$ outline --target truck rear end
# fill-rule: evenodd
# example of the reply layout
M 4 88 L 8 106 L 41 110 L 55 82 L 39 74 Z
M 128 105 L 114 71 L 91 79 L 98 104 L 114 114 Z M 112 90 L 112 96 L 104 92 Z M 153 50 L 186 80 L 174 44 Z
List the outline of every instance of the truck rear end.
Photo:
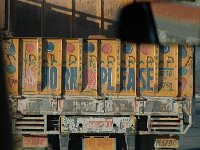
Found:
M 59 137 L 59 146 L 61 150 L 75 149 L 69 146 L 70 137 L 81 135 L 81 150 L 99 149 L 109 150 L 120 149 L 116 137 L 120 135 L 124 136 L 127 150 L 135 150 L 135 135 L 154 135 L 155 140 L 153 141 L 155 148 L 178 148 L 178 135 L 183 134 L 188 130 L 192 123 L 193 72 L 193 64 L 194 48 L 191 46 L 184 46 L 176 44 L 167 45 L 145 44 L 126 43 L 116 39 L 77 39 L 43 38 L 10 38 L 3 41 L 3 49 L 5 61 L 5 70 L 7 86 L 7 90 L 10 95 L 10 99 L 13 118 L 13 133 L 18 140 L 22 139 L 20 146 L 21 149 L 45 148 L 50 149 L 49 141 L 51 136 Z

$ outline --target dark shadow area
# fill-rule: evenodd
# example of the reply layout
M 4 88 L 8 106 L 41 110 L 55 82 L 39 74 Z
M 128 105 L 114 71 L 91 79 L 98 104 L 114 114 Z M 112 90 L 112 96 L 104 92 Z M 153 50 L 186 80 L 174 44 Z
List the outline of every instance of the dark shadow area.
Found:
M 101 14 L 99 17 L 95 14 L 90 14 L 86 11 L 82 12 L 76 10 L 76 0 L 71 0 L 71 7 L 69 8 L 64 7 L 53 4 L 47 2 L 42 0 L 38 0 L 30 1 L 26 2 L 17 0 L 11 0 L 14 6 L 12 11 L 15 15 L 12 16 L 12 31 L 14 32 L 14 36 L 19 37 L 29 37 L 27 36 L 36 37 L 49 37 L 82 38 L 87 38 L 91 35 L 104 35 L 107 37 L 115 37 L 115 33 L 117 25 L 116 21 L 105 18 L 104 17 L 105 6 L 106 7 L 102 1 L 100 6 Z M 104 25 L 106 23 L 110 25 L 105 29 Z
M 164 72 L 163 74 L 164 71 L 163 70 L 165 61 L 164 60 L 164 54 L 160 52 L 159 53 L 159 71 L 158 86 L 158 90 L 159 92 L 162 88 L 163 86 L 164 76 Z M 160 45 L 159 47 L 159 51 L 162 51 L 160 50 L 165 48 L 165 46 L 164 45 Z
M 56 6 L 53 6 L 54 7 L 56 7 L 56 9 L 59 9 L 61 12 L 58 12 L 52 10 L 52 8 L 52 4 L 50 4 L 44 1 L 43 4 L 41 12 L 43 15 L 40 19 L 42 20 L 41 29 L 41 36 L 48 37 L 70 37 L 70 34 L 71 16 L 67 15 L 63 13 L 60 13 L 63 11 L 65 11 L 65 8 L 60 7 Z
M 83 62 L 83 64 L 82 68 L 83 66 L 82 71 L 83 69 L 82 75 L 83 85 L 82 89 L 83 91 L 85 90 L 87 86 L 89 81 L 88 82 L 89 78 L 89 69 L 88 71 L 89 67 L 88 64 L 89 54 L 90 56 L 89 52 L 90 46 L 89 44 L 92 44 L 87 42 L 89 41 L 85 40 L 83 42 L 83 50 L 84 48 L 83 53 L 83 60 L 82 58 Z
M 15 7 L 13 9 L 15 15 L 13 15 L 13 19 L 12 21 L 14 25 L 13 28 L 14 36 L 28 37 L 29 36 L 41 36 L 41 15 L 42 7 L 41 9 L 42 4 L 41 0 L 36 0 L 34 1 L 38 4 L 37 5 L 33 5 L 22 2 L 15 0 L 14 3 Z
M 154 143 L 155 139 L 153 135 L 136 135 L 136 150 L 154 150 L 155 148 L 154 147 Z
M 158 37 L 157 34 L 156 27 L 152 12 L 151 7 L 149 2 L 145 2 L 135 3 L 137 2 L 134 3 L 129 5 L 123 8 L 123 9 L 120 14 L 119 21 L 117 37 L 125 41 L 131 42 L 142 43 L 159 43 Z
M 59 150 L 60 149 L 59 144 L 59 135 L 48 135 L 48 141 L 49 145 L 51 145 L 52 150 Z
M 200 115 L 200 110 L 196 110 L 196 115 Z

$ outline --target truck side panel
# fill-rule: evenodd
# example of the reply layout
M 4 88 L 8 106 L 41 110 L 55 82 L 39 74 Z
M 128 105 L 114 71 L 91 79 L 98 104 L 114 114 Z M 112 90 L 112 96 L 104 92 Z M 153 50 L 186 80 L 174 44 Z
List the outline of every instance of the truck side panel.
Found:
M 7 80 L 9 93 L 17 95 L 19 92 L 21 95 L 30 94 L 42 94 L 74 96 L 171 96 L 175 97 L 182 96 L 192 96 L 193 92 L 193 47 L 185 46 L 180 46 L 176 44 L 168 45 L 141 44 L 125 43 L 115 39 L 104 39 L 100 40 L 90 39 L 65 39 L 19 38 L 15 38 L 4 42 L 4 49 L 5 55 Z

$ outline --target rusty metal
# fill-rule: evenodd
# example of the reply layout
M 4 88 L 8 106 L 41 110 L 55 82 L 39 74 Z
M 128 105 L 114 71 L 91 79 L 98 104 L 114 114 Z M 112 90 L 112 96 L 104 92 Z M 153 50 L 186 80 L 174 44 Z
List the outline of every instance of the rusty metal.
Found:
M 5 73 L 7 77 L 7 88 L 10 94 L 9 98 L 12 103 L 13 109 L 13 134 L 19 134 L 26 135 L 30 134 L 35 136 L 52 134 L 61 135 L 67 135 L 71 133 L 124 133 L 127 137 L 136 133 L 141 134 L 154 134 L 158 135 L 173 134 L 183 134 L 190 128 L 192 121 L 193 71 L 193 47 L 189 46 L 180 46 L 176 44 L 165 45 L 145 44 L 126 43 L 116 39 L 90 39 L 32 38 L 13 38 L 8 40 L 3 41 L 4 60 L 6 63 Z M 137 127 L 139 118 L 144 118 L 145 122 L 142 122 L 146 129 L 140 129 Z M 187 115 L 188 121 L 184 119 Z

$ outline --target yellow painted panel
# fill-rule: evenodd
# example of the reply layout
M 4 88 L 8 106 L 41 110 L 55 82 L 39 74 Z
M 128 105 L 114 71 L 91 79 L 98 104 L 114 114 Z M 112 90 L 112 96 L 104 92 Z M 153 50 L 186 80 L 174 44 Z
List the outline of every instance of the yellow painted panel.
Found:
M 100 88 L 101 94 L 101 96 L 108 95 L 115 95 L 116 93 L 116 81 L 117 63 L 117 55 L 118 45 L 116 41 L 117 40 L 101 40 L 101 43 L 99 51 L 101 51 L 100 56 L 98 58 L 100 62 L 100 82 L 101 90 Z
M 193 92 L 193 47 L 187 46 L 178 46 L 178 44 L 164 45 L 145 44 L 125 43 L 115 39 L 53 39 L 31 38 L 15 38 L 8 40 L 4 40 L 3 45 L 4 59 L 6 64 L 5 68 L 6 80 L 8 91 L 11 95 L 26 94 L 47 94 L 75 96 L 79 96 L 83 95 L 88 96 L 174 96 L 192 96 Z
M 156 60 L 154 56 L 155 56 L 156 50 L 156 45 L 152 44 L 142 44 L 139 46 L 138 59 L 138 63 L 137 61 L 139 68 L 139 78 L 137 78 L 137 82 L 139 82 L 139 87 L 136 88 L 139 88 L 139 94 L 142 95 L 154 95 L 154 77 L 155 71 L 156 71 L 154 67 L 155 67 Z M 138 81 L 139 80 L 141 81 Z
M 43 39 L 42 59 L 42 92 L 47 94 L 51 94 L 58 95 L 61 93 L 61 72 L 62 50 L 62 39 Z
M 164 45 L 160 46 L 159 66 L 159 83 L 158 88 L 159 92 L 158 94 L 162 96 L 170 95 L 171 96 L 177 96 L 178 92 L 178 55 L 178 46 L 177 44 L 174 44 L 170 45 Z
M 23 62 L 22 71 L 23 69 L 22 78 L 22 92 L 25 94 L 33 94 L 38 92 L 37 90 L 38 84 L 37 86 L 38 80 L 38 57 L 39 59 L 38 52 L 38 40 L 36 39 L 22 39 L 20 42 L 20 47 L 23 57 Z
M 81 79 L 79 75 L 81 72 L 79 66 L 83 65 L 78 63 L 80 62 L 80 58 L 83 58 L 78 54 L 80 54 L 79 44 L 80 44 L 78 39 L 67 39 L 69 40 L 64 40 L 63 43 L 64 47 L 62 57 L 62 88 L 64 91 L 66 96 L 67 95 L 79 95 L 80 93 L 79 89 L 78 88 L 78 83 L 81 82 L 77 80 L 79 79 L 80 80 Z M 82 52 L 82 47 L 81 50 Z
M 137 53 L 136 44 L 134 43 L 122 43 L 121 48 L 121 56 L 120 77 L 120 91 L 121 91 L 120 95 L 128 95 L 135 96 L 136 94 L 136 75 L 137 57 Z
M 84 95 L 89 95 L 96 96 L 97 94 L 98 85 L 97 81 L 98 82 L 97 78 L 98 74 L 98 67 L 97 69 L 98 63 L 97 53 L 98 51 L 98 41 L 96 40 L 84 40 L 83 43 L 83 55 L 82 72 L 83 81 L 82 84 L 82 90 L 83 90 L 81 94 Z
M 179 96 L 192 96 L 193 94 L 193 51 L 193 47 L 189 46 L 179 46 Z
M 7 88 L 8 93 L 12 95 L 18 95 L 18 86 L 19 82 L 18 73 L 18 55 L 19 43 L 19 39 L 15 38 L 14 39 L 6 40 L 3 43 L 3 48 L 5 64 L 5 72 Z

